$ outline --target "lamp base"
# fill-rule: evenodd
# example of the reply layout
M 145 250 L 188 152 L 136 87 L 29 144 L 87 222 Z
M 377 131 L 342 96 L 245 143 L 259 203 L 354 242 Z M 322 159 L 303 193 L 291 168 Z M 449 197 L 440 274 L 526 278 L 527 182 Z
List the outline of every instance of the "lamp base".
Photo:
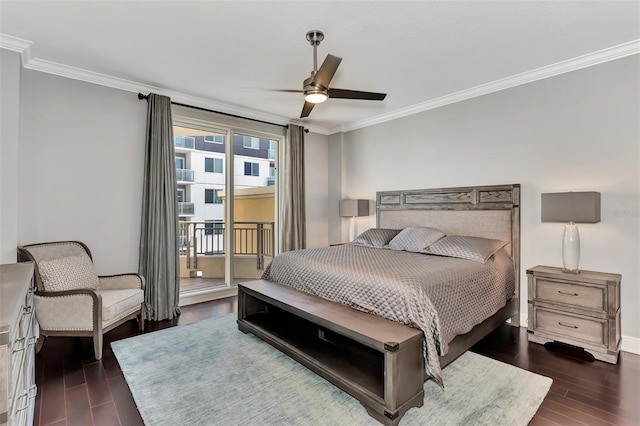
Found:
M 562 271 L 563 273 L 578 274 L 580 273 L 580 271 L 579 269 L 571 270 L 563 268 Z
M 353 241 L 355 239 L 356 235 L 356 222 L 355 217 L 352 216 L 350 220 L 349 235 L 349 242 Z
M 578 227 L 575 223 L 571 222 L 565 226 L 563 238 L 563 243 L 562 247 L 564 272 L 573 273 L 578 273 L 579 271 L 578 267 L 580 255 L 580 239 Z

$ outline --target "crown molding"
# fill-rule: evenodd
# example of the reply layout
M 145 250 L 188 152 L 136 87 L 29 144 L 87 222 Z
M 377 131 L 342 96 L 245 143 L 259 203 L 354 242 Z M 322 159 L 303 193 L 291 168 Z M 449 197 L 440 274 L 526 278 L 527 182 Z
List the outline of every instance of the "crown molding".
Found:
M 90 83 L 135 93 L 141 92 L 146 94 L 150 92 L 170 97 L 172 101 L 196 107 L 203 108 L 286 126 L 291 123 L 303 126 L 313 132 L 321 134 L 328 135 L 328 129 L 294 120 L 281 116 L 253 110 L 238 106 L 184 93 L 132 81 L 46 60 L 34 58 L 32 54 L 32 42 L 3 34 L 0 34 L 0 48 L 17 52 L 21 54 L 22 64 L 24 68 Z
M 521 85 L 629 56 L 640 53 L 640 39 L 632 41 L 598 51 L 491 82 L 374 117 L 349 123 L 332 128 L 327 128 L 294 120 L 281 116 L 262 112 L 197 96 L 123 79 L 41 59 L 34 58 L 32 52 L 32 42 L 0 33 L 0 48 L 14 51 L 21 54 L 23 67 L 29 69 L 131 92 L 155 93 L 170 97 L 173 101 L 199 107 L 283 125 L 291 123 L 302 126 L 315 133 L 326 135 L 360 129 L 477 97 Z
M 640 53 L 640 40 L 634 40 L 629 42 L 539 68 L 512 76 L 451 94 L 371 118 L 350 123 L 329 130 L 329 134 L 341 132 L 346 132 L 382 123 L 429 110 L 510 88 L 596 65 Z
M 33 60 L 32 51 L 32 42 L 22 39 L 10 36 L 0 33 L 0 48 L 20 53 L 23 65 Z

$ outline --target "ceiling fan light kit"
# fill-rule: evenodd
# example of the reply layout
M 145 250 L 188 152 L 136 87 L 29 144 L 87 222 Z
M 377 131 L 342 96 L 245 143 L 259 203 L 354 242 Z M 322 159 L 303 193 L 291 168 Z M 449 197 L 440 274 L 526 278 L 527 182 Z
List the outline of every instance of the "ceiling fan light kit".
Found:
M 303 81 L 303 94 L 305 102 L 301 113 L 300 118 L 308 117 L 311 111 L 316 104 L 324 102 L 330 98 L 354 99 L 363 100 L 375 100 L 380 101 L 385 99 L 386 94 L 382 93 L 366 92 L 353 90 L 330 88 L 329 84 L 342 60 L 342 58 L 328 54 L 319 69 L 317 66 L 317 47 L 324 38 L 323 32 L 318 30 L 307 31 L 306 38 L 313 48 L 313 69 L 310 76 Z M 285 89 L 278 91 L 287 92 L 300 92 L 298 91 Z
M 309 90 L 311 91 L 306 91 L 305 94 L 304 98 L 306 102 L 310 102 L 311 103 L 316 104 L 324 102 L 328 99 L 328 95 L 324 91 L 318 90 Z

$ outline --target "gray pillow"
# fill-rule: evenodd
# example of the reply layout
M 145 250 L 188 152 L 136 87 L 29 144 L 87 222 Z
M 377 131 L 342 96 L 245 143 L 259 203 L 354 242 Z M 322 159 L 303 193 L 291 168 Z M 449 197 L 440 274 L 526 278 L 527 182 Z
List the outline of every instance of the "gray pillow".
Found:
M 423 253 L 427 247 L 444 237 L 444 233 L 434 228 L 426 227 L 408 227 L 403 229 L 400 233 L 389 242 L 389 248 L 395 250 L 400 250 Z
M 431 254 L 466 259 L 476 261 L 482 263 L 486 263 L 491 256 L 497 251 L 508 244 L 508 242 L 480 237 L 462 236 L 448 235 L 427 248 L 426 253 Z
M 352 242 L 352 244 L 374 247 L 382 247 L 388 245 L 389 243 L 400 231 L 399 229 L 372 228 L 365 231 L 355 238 Z

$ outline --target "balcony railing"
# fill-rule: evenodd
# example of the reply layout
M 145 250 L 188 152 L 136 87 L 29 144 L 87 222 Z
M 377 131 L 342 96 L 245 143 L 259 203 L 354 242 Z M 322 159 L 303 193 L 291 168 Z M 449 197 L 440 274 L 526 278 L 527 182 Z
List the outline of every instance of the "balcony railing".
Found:
M 186 202 L 178 202 L 178 215 L 181 216 L 193 215 L 195 214 L 195 210 L 194 203 Z
M 176 179 L 177 181 L 190 182 L 194 182 L 194 171 L 189 169 L 178 169 L 177 167 L 176 172 Z
M 226 255 L 224 240 L 226 227 L 226 222 L 215 222 L 209 221 L 201 222 L 179 221 L 179 239 L 180 255 L 186 256 L 186 264 L 188 269 L 197 269 L 198 256 Z M 249 255 L 256 256 L 256 269 L 260 270 L 264 268 L 264 256 L 273 257 L 275 249 L 274 228 L 274 222 L 235 222 L 233 231 L 235 247 L 234 255 Z

